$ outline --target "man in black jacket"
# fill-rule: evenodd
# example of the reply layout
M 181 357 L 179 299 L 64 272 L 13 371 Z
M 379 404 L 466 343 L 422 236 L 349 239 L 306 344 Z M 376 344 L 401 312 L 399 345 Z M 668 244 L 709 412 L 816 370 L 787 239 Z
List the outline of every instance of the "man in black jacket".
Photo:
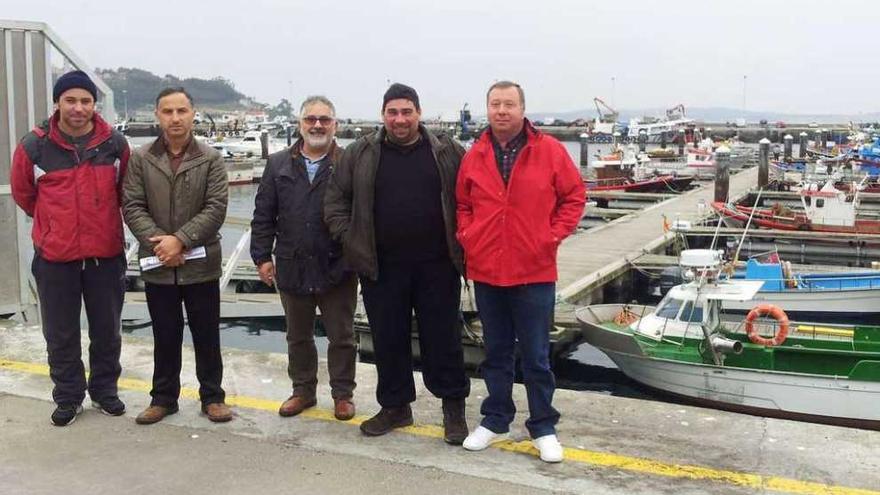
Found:
M 341 152 L 334 140 L 336 130 L 335 109 L 331 101 L 322 96 L 311 96 L 302 103 L 299 124 L 302 137 L 288 149 L 272 154 L 269 158 L 256 196 L 254 216 L 252 222 L 251 255 L 263 282 L 278 289 L 286 317 L 289 363 L 288 372 L 293 384 L 293 395 L 278 409 L 281 416 L 294 416 L 316 405 L 317 368 L 318 360 L 313 334 L 316 307 L 320 307 L 322 320 L 329 339 L 328 364 L 335 416 L 338 420 L 350 420 L 356 412 L 352 397 L 355 386 L 356 351 L 353 333 L 353 319 L 356 303 L 357 280 L 354 274 L 343 269 L 341 244 L 331 239 L 323 220 L 324 193 L 333 167 Z M 272 258 L 274 242 L 275 263 Z
M 460 322 L 458 316 L 460 297 L 461 249 L 455 237 L 456 227 L 455 183 L 459 164 L 464 152 L 461 146 L 445 136 L 435 137 L 420 124 L 420 105 L 416 90 L 401 84 L 392 84 L 384 95 L 382 113 L 384 128 L 360 139 L 346 149 L 328 185 L 325 209 L 325 220 L 332 235 L 343 243 L 345 258 L 350 267 L 360 274 L 364 303 L 370 323 L 378 374 L 377 399 L 382 408 L 379 413 L 360 425 L 364 435 L 377 436 L 413 423 L 410 403 L 415 400 L 411 345 L 412 314 L 415 310 L 424 380 L 428 389 L 443 400 L 445 439 L 450 444 L 460 444 L 468 434 L 464 411 L 470 383 L 464 372 Z

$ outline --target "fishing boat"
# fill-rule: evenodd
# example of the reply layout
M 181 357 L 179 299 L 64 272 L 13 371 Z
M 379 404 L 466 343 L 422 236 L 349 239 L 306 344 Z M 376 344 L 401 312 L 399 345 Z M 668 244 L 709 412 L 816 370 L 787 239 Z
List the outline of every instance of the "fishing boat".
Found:
M 594 177 L 583 180 L 589 191 L 659 192 L 680 192 L 686 190 L 694 180 L 694 176 L 679 174 L 661 174 L 645 173 L 651 160 L 646 154 L 638 152 L 634 146 L 630 145 L 625 148 L 617 147 L 608 154 L 599 157 L 591 164 Z
M 828 180 L 820 189 L 816 183 L 806 185 L 799 193 L 804 212 L 794 212 L 778 205 L 771 208 L 755 208 L 739 205 L 734 205 L 723 202 L 713 202 L 712 206 L 722 217 L 725 224 L 732 227 L 743 227 L 752 216 L 751 223 L 763 228 L 786 230 L 801 230 L 823 232 L 868 233 L 875 234 L 880 233 L 880 220 L 857 218 L 859 203 L 859 189 L 850 195 L 836 188 L 833 181 Z
M 739 323 L 726 322 L 722 317 L 722 306 L 734 301 L 753 302 L 762 285 L 762 281 L 729 279 L 720 276 L 722 264 L 721 251 L 687 250 L 681 253 L 681 263 L 688 271 L 689 281 L 672 289 L 656 307 L 625 304 L 592 305 L 578 309 L 576 313 L 586 341 L 608 355 L 627 376 L 648 387 L 699 404 L 746 413 L 876 429 L 880 429 L 880 338 L 880 327 L 863 325 L 848 326 L 790 322 L 783 310 L 776 306 L 759 304 Z
M 752 258 L 747 261 L 745 270 L 734 273 L 734 278 L 763 281 L 763 285 L 752 301 L 730 301 L 725 307 L 726 311 L 747 312 L 758 303 L 772 304 L 783 308 L 787 314 L 795 319 L 829 323 L 878 321 L 880 314 L 880 271 L 873 270 L 855 271 L 834 271 L 822 273 L 799 273 L 792 269 L 791 263 L 780 260 L 775 254 L 765 261 Z

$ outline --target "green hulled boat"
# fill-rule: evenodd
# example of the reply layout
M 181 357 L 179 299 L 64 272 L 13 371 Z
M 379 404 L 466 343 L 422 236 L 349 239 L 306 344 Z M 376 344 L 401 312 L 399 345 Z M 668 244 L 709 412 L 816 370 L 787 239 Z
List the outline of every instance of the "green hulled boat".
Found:
M 690 250 L 682 253 L 681 263 L 689 270 L 691 281 L 673 288 L 656 307 L 615 304 L 587 306 L 576 311 L 586 341 L 606 353 L 626 375 L 648 387 L 712 407 L 756 414 L 876 429 L 880 429 L 880 327 L 863 325 L 832 325 L 789 322 L 779 308 L 763 307 L 761 312 L 753 311 L 746 320 L 724 321 L 722 310 L 724 301 L 750 301 L 762 286 L 760 281 L 730 280 L 719 277 L 722 253 L 708 250 Z M 759 315 L 769 312 L 778 319 L 768 319 Z

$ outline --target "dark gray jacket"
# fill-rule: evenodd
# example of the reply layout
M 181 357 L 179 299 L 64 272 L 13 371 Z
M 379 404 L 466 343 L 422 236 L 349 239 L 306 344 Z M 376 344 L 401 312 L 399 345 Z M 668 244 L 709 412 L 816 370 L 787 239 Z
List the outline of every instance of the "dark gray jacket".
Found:
M 219 231 L 225 220 L 228 200 L 228 180 L 224 161 L 217 151 L 193 138 L 176 173 L 172 171 L 162 136 L 152 143 L 142 146 L 133 153 L 129 161 L 123 189 L 123 215 L 126 223 L 140 244 L 138 257 L 153 256 L 152 245 L 147 239 L 159 235 L 172 234 L 179 238 L 187 249 L 205 246 L 207 258 L 189 260 L 178 268 L 161 267 L 142 273 L 143 280 L 155 284 L 173 284 L 186 285 L 220 279 L 222 258 Z
M 346 265 L 355 271 L 374 280 L 378 279 L 378 264 L 375 238 L 374 215 L 375 180 L 379 162 L 382 142 L 385 138 L 385 128 L 363 137 L 347 147 L 333 173 L 325 195 L 324 219 L 332 237 L 342 243 Z M 420 131 L 429 141 L 437 165 L 441 183 L 441 200 L 449 254 L 459 273 L 463 273 L 461 248 L 456 238 L 456 206 L 455 191 L 457 175 L 464 149 L 452 139 L 445 135 L 435 136 L 420 124 Z
M 250 251 L 253 261 L 257 266 L 266 261 L 271 261 L 274 251 L 276 268 L 276 287 L 280 290 L 300 295 L 321 293 L 341 282 L 346 274 L 342 261 L 342 249 L 339 243 L 332 240 L 323 220 L 324 195 L 334 162 L 340 158 L 342 150 L 333 145 L 311 183 L 308 178 L 299 140 L 292 146 L 269 156 L 255 200 Z

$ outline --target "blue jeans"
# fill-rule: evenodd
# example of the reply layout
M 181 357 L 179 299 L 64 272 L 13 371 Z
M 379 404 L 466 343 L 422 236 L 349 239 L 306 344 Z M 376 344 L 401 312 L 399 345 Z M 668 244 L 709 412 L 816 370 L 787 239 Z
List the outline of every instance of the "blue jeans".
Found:
M 549 364 L 549 334 L 555 303 L 555 283 L 542 283 L 505 287 L 501 287 L 475 282 L 475 296 L 483 328 L 486 357 L 482 365 L 482 374 L 488 390 L 488 397 L 482 402 L 481 411 L 484 417 L 480 425 L 496 433 L 507 433 L 516 411 L 512 396 L 512 388 L 514 381 L 515 349 L 518 341 L 524 384 L 526 388 L 530 416 L 525 425 L 533 439 L 554 433 L 560 414 L 552 406 L 552 399 L 555 388 L 555 378 Z

